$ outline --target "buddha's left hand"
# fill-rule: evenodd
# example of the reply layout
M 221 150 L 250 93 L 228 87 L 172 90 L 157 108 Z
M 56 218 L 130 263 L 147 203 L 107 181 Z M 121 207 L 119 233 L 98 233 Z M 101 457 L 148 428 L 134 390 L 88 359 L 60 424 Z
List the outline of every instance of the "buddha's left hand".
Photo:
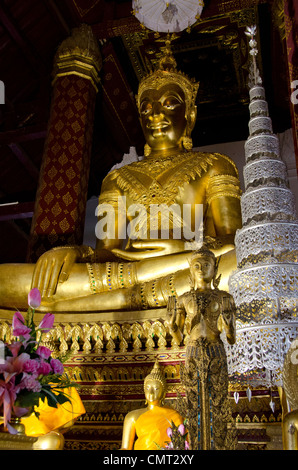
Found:
M 182 240 L 152 240 L 136 241 L 131 244 L 132 248 L 138 251 L 132 251 L 116 249 L 112 250 L 113 254 L 123 259 L 137 261 L 150 258 L 162 256 L 175 253 L 179 253 L 185 251 L 185 242 Z

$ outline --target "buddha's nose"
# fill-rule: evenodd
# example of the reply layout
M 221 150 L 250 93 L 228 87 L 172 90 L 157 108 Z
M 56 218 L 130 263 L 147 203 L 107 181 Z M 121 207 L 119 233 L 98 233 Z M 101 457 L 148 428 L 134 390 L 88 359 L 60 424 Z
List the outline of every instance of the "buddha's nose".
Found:
M 154 102 L 152 106 L 152 109 L 149 118 L 151 120 L 156 120 L 160 118 L 162 116 L 163 118 L 164 114 L 162 112 L 162 108 L 160 103 L 158 102 Z

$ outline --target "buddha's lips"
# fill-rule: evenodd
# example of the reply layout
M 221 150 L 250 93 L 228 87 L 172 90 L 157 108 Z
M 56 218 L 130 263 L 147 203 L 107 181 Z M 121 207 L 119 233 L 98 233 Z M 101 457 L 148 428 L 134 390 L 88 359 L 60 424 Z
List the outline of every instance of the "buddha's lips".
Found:
M 163 129 L 169 126 L 169 123 L 165 121 L 161 121 L 163 122 L 153 123 L 151 123 L 147 124 L 147 128 L 152 130 L 156 130 Z

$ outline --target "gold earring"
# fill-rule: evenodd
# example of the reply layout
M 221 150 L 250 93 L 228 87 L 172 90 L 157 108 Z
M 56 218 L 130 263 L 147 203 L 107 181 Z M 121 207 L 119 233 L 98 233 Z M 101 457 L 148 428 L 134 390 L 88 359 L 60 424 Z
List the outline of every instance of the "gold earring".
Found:
M 192 137 L 183 136 L 182 139 L 182 143 L 183 147 L 187 150 L 191 150 L 193 147 L 193 142 L 191 138 Z
M 151 154 L 151 147 L 147 144 L 145 144 L 144 149 L 144 156 L 147 157 Z
M 218 289 L 218 287 L 220 283 L 221 277 L 221 273 L 216 279 L 216 274 L 214 277 L 213 281 L 213 285 L 215 289 Z

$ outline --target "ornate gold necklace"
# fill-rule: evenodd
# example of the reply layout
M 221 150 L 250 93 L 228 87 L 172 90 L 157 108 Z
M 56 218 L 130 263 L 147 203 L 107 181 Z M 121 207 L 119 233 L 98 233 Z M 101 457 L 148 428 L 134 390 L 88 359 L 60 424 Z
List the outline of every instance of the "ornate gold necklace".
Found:
M 120 189 L 127 191 L 135 202 L 143 204 L 149 207 L 150 204 L 173 204 L 181 187 L 186 183 L 207 171 L 209 167 L 213 165 L 217 159 L 215 155 L 206 153 L 194 152 L 187 152 L 175 156 L 162 159 L 146 159 L 140 162 L 136 162 L 117 170 L 117 183 Z M 165 174 L 163 173 L 168 172 L 167 176 L 162 183 L 160 176 Z M 143 177 L 138 177 L 139 172 Z

